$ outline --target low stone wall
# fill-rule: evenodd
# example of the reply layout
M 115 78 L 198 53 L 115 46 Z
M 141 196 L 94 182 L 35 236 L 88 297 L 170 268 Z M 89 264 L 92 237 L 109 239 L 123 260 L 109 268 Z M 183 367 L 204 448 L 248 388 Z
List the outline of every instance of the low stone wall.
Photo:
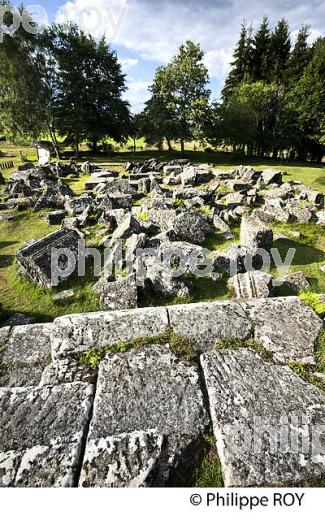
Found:
M 258 452 L 249 445 L 234 445 L 234 430 L 260 434 L 256 419 L 261 418 L 268 427 L 276 428 L 286 416 L 288 432 L 305 436 L 319 435 L 325 429 L 325 394 L 315 386 L 300 379 L 286 364 L 289 360 L 313 364 L 315 344 L 324 324 L 317 315 L 297 297 L 217 302 L 62 316 L 52 323 L 0 328 L 1 359 L 0 400 L 2 413 L 0 420 L 0 485 L 5 486 L 154 486 L 166 484 L 174 471 L 181 470 L 185 454 L 194 449 L 198 440 L 210 427 L 215 433 L 225 486 L 277 485 L 281 482 L 293 483 L 320 478 L 325 472 L 325 446 L 322 453 L 315 453 L 311 445 L 308 452 L 301 447 L 284 453 L 280 445 L 274 455 L 273 443 L 263 441 Z M 136 346 L 127 352 L 107 352 L 96 370 L 80 365 L 80 354 L 137 338 L 152 338 L 152 344 Z M 155 343 L 155 338 L 164 334 L 170 328 L 180 337 L 191 340 L 198 354 L 196 361 L 182 361 L 171 351 L 168 341 Z M 265 361 L 252 349 L 220 350 L 214 349 L 217 342 L 231 337 L 244 341 L 253 337 L 271 356 L 271 361 Z

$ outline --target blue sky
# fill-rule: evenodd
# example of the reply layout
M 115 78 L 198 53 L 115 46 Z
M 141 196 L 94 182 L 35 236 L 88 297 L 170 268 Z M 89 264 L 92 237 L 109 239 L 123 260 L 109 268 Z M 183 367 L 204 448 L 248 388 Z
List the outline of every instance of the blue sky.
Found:
M 156 67 L 167 62 L 177 51 L 180 44 L 188 39 L 199 42 L 206 53 L 205 60 L 209 70 L 211 88 L 213 97 L 218 98 L 231 61 L 233 47 L 237 40 L 241 23 L 245 20 L 253 23 L 254 27 L 258 26 L 263 15 L 268 15 L 273 25 L 282 17 L 288 18 L 293 40 L 300 26 L 305 22 L 311 25 L 311 41 L 323 34 L 325 25 L 325 0 L 174 0 L 71 0 L 67 1 L 57 0 L 33 0 L 30 4 L 25 0 L 25 6 L 39 4 L 44 8 L 50 21 L 65 21 L 69 19 L 76 22 L 97 37 L 105 33 L 118 55 L 124 71 L 127 75 L 129 89 L 126 96 L 129 100 L 134 112 L 140 111 L 145 100 L 149 97 L 147 89 L 152 80 Z

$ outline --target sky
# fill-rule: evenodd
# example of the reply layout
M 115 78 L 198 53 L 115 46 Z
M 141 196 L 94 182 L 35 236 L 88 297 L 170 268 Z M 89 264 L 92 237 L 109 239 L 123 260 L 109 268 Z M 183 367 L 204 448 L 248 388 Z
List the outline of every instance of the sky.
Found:
M 59 0 L 34 0 L 30 4 L 43 6 L 49 21 L 64 22 L 69 20 L 78 23 L 81 27 L 97 37 L 105 35 L 116 52 L 127 79 L 128 90 L 126 94 L 134 113 L 141 111 L 144 102 L 150 97 L 148 87 L 152 82 L 155 70 L 159 65 L 166 64 L 177 52 L 179 45 L 189 39 L 200 43 L 205 53 L 205 62 L 209 70 L 210 86 L 213 98 L 218 99 L 231 62 L 233 49 L 238 39 L 241 23 L 245 21 L 253 24 L 254 28 L 258 27 L 264 14 L 268 16 L 272 27 L 280 18 L 285 17 L 289 23 L 293 42 L 301 24 L 311 24 L 311 41 L 324 34 L 325 22 L 325 0 L 152 0 L 70 0 L 66 2 Z M 29 5 L 28 0 L 24 0 L 25 6 Z

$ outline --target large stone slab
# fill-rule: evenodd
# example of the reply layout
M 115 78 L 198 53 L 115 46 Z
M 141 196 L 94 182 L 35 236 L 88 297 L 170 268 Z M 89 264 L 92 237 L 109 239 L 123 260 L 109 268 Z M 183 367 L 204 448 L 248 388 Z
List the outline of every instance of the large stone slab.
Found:
M 201 357 L 210 403 L 210 409 L 225 485 L 242 487 L 255 486 L 272 486 L 310 481 L 325 475 L 325 393 L 313 386 L 305 382 L 286 366 L 279 366 L 264 362 L 256 353 L 247 349 L 240 349 L 235 351 L 223 350 L 206 353 Z
M 132 350 L 125 354 L 108 355 L 100 366 L 92 421 L 90 427 L 80 481 L 80 486 L 103 486 L 118 487 L 163 485 L 167 479 L 171 468 L 176 467 L 184 451 L 199 435 L 203 434 L 209 422 L 200 386 L 198 368 L 193 364 L 181 362 L 171 353 L 167 345 L 153 345 Z
M 316 315 L 312 309 L 305 304 L 297 297 L 287 297 L 283 298 L 279 298 L 251 300 L 241 303 L 242 307 L 254 324 L 254 338 L 268 350 L 273 353 L 275 359 L 281 362 L 285 362 L 291 359 L 297 361 L 301 361 L 307 363 L 314 363 L 314 349 L 316 341 L 322 329 L 323 325 L 321 319 Z
M 44 237 L 21 249 L 17 254 L 17 258 L 24 270 L 24 273 L 32 279 L 37 284 L 45 288 L 51 288 L 77 272 L 78 262 L 78 244 L 81 239 L 81 234 L 74 229 L 62 228 Z M 71 258 L 73 257 L 75 261 L 74 269 L 67 269 L 69 264 L 68 259 L 65 253 L 58 258 L 54 257 L 54 252 L 61 250 L 70 251 Z M 52 270 L 52 262 L 54 267 L 60 268 L 56 277 Z M 66 274 L 63 273 L 66 269 Z
M 191 338 L 195 340 L 195 345 L 198 350 L 203 352 L 215 346 L 217 341 L 230 337 L 234 337 L 245 340 L 249 337 L 252 332 L 252 325 L 245 312 L 238 303 L 227 301 L 206 302 L 183 305 L 178 305 L 167 307 L 171 326 L 175 331 L 179 335 L 186 338 Z
M 54 320 L 52 336 L 51 337 L 52 353 L 53 359 L 55 359 L 84 351 L 90 348 L 96 348 L 115 343 L 119 341 L 128 341 L 140 337 L 153 337 L 165 331 L 168 324 L 167 312 L 165 307 L 159 308 L 147 308 L 106 312 L 98 312 L 79 315 L 71 315 L 63 316 Z
M 0 486 L 47 487 L 69 487 L 75 485 L 78 474 L 84 435 L 88 424 L 93 394 L 93 385 L 81 383 L 73 383 L 53 387 L 0 389 L 0 405 L 2 412 L 0 418 Z
M 4 374 L 0 379 L 0 386 L 19 387 L 39 385 L 42 373 L 46 365 L 50 364 L 51 354 L 51 349 L 50 336 L 52 328 L 52 324 L 32 324 L 30 325 L 23 325 L 14 327 L 10 329 L 6 327 L 8 333 L 0 341 L 2 351 L 1 354 L 1 360 L 6 369 Z

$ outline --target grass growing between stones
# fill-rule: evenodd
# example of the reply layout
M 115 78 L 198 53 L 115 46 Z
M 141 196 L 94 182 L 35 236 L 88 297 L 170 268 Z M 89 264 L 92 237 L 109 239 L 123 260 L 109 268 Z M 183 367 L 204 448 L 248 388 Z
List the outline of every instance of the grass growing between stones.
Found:
M 178 336 L 171 327 L 167 327 L 164 333 L 150 337 L 139 337 L 129 341 L 125 342 L 120 341 L 113 344 L 103 346 L 98 348 L 90 348 L 79 355 L 79 364 L 94 368 L 98 368 L 101 361 L 107 353 L 124 353 L 134 348 L 159 344 L 169 344 L 170 351 L 179 359 L 184 362 L 195 361 L 198 355 L 194 348 L 194 341 Z
M 325 380 L 321 379 L 313 374 L 317 373 L 325 375 L 325 330 L 323 330 L 318 338 L 315 350 L 315 355 L 316 365 L 307 365 L 302 363 L 291 361 L 288 364 L 291 369 L 300 377 L 307 382 L 313 384 L 325 392 Z
M 200 488 L 209 487 L 224 487 L 220 460 L 218 456 L 214 435 L 203 435 L 193 447 L 189 448 L 189 455 L 184 457 L 184 462 L 173 472 L 167 485 L 169 487 L 196 487 Z
M 216 350 L 237 350 L 241 348 L 247 348 L 253 350 L 265 361 L 269 362 L 273 360 L 272 354 L 268 351 L 259 343 L 252 338 L 245 340 L 239 339 L 234 337 L 231 337 L 221 340 L 216 343 Z
M 61 303 L 52 301 L 51 292 L 41 289 L 29 281 L 19 276 L 13 263 L 15 255 L 27 240 L 40 238 L 56 230 L 58 226 L 50 226 L 40 218 L 45 209 L 35 214 L 30 210 L 16 213 L 16 220 L 8 222 L 0 222 L 0 295 L 5 315 L 9 316 L 16 312 L 28 313 L 36 317 L 37 321 L 51 320 L 60 315 L 79 312 L 92 312 L 100 309 L 98 296 L 91 291 L 92 274 L 88 273 L 85 279 L 74 280 L 68 287 L 75 289 L 75 296 L 70 300 Z M 106 166 L 123 173 L 124 162 L 145 160 L 154 156 L 161 160 L 170 160 L 174 158 L 186 157 L 194 163 L 207 162 L 221 169 L 229 170 L 241 164 L 251 162 L 253 167 L 259 170 L 272 167 L 288 171 L 283 180 L 300 180 L 308 186 L 325 192 L 325 180 L 324 169 L 318 166 L 267 160 L 262 164 L 257 160 L 253 161 L 226 153 L 210 153 L 186 151 L 185 155 L 174 152 L 148 150 L 136 153 L 125 152 L 95 156 L 95 161 L 102 163 L 110 161 L 120 162 L 120 166 Z M 301 297 L 310 300 L 314 309 L 323 309 L 323 305 L 314 295 L 325 292 L 325 278 L 319 267 L 325 263 L 325 235 L 322 227 L 311 224 L 274 224 L 274 231 L 288 235 L 288 240 L 279 240 L 274 243 L 283 258 L 290 247 L 297 249 L 291 271 L 301 270 L 308 279 L 311 285 L 310 293 Z M 191 296 L 186 298 L 166 297 L 154 294 L 140 296 L 138 305 L 142 307 L 203 301 L 223 300 L 231 298 L 232 294 L 227 285 L 227 281 L 224 277 L 216 282 L 206 278 L 191 278 Z M 214 252 L 223 250 L 239 241 L 239 225 L 231 227 L 234 235 L 234 240 L 225 240 L 222 233 L 215 233 L 208 237 L 204 246 Z M 31 147 L 16 147 L 5 143 L 6 158 L 13 158 L 15 166 L 24 162 L 27 158 L 35 160 L 35 149 Z M 85 191 L 85 183 L 90 179 L 90 175 L 84 175 L 77 179 L 62 179 L 72 187 L 77 196 Z M 87 245 L 93 247 L 99 244 L 102 237 L 95 233 L 100 229 L 95 225 L 88 228 Z M 297 239 L 290 236 L 289 230 L 299 231 L 302 235 Z M 3 172 L 7 181 L 14 168 Z M 81 161 L 88 159 L 93 160 L 87 153 L 82 153 Z M 183 201 L 175 199 L 175 205 L 183 205 Z M 58 290 L 63 290 L 66 285 L 62 285 Z

